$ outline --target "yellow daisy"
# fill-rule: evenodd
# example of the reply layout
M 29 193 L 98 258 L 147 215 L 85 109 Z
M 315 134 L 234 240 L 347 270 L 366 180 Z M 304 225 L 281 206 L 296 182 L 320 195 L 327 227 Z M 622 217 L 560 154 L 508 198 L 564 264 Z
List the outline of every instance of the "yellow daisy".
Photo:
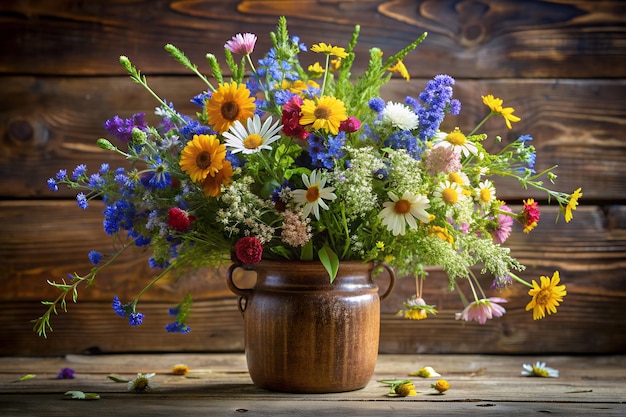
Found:
M 541 286 L 534 279 L 532 282 L 533 288 L 529 290 L 528 294 L 532 296 L 532 300 L 525 307 L 526 311 L 533 310 L 533 319 L 536 320 L 544 318 L 547 312 L 548 315 L 558 312 L 556 308 L 567 293 L 564 285 L 558 285 L 560 281 L 559 272 L 555 271 L 551 279 L 546 276 L 541 276 Z
M 320 53 L 324 53 L 328 55 L 332 55 L 341 58 L 345 58 L 349 55 L 345 52 L 345 48 L 341 47 L 333 46 L 329 44 L 323 43 L 315 44 L 310 48 L 312 52 Z
M 231 162 L 227 160 L 223 160 L 223 168 L 216 173 L 212 176 L 210 175 L 205 178 L 202 183 L 203 192 L 206 196 L 213 197 L 218 197 L 221 193 L 221 185 L 228 186 L 233 175 L 233 171 Z
M 235 81 L 228 84 L 220 84 L 218 88 L 207 101 L 206 106 L 206 111 L 210 126 L 219 133 L 227 131 L 234 122 L 244 120 L 252 117 L 255 111 L 254 97 L 251 97 L 251 93 L 244 84 L 237 84 Z
M 573 218 L 573 216 L 572 211 L 576 210 L 578 203 L 579 198 L 582 197 L 581 187 L 578 188 L 578 189 L 573 192 L 567 205 L 565 211 L 565 218 L 566 222 L 570 222 Z
M 511 122 L 518 122 L 522 119 L 512 114 L 514 112 L 514 108 L 510 107 L 502 108 L 503 100 L 499 98 L 496 98 L 492 95 L 488 95 L 486 96 L 481 96 L 484 104 L 494 113 L 501 115 L 505 120 L 506 124 L 509 129 L 513 129 L 512 128 Z
M 189 175 L 192 181 L 197 182 L 203 181 L 208 176 L 215 176 L 217 172 L 223 168 L 226 151 L 225 145 L 221 144 L 215 135 L 194 135 L 192 140 L 189 141 L 181 153 L 181 157 L 179 164 L 182 170 Z
M 316 78 L 321 76 L 325 71 L 325 69 L 321 66 L 319 62 L 315 62 L 314 64 L 309 66 L 308 69 L 310 76 Z
M 338 134 L 340 123 L 347 119 L 346 110 L 343 102 L 335 97 L 329 96 L 322 96 L 317 102 L 309 99 L 304 100 L 301 110 L 302 116 L 300 120 L 300 125 L 307 125 L 311 124 L 315 130 L 325 130 L 335 135 Z

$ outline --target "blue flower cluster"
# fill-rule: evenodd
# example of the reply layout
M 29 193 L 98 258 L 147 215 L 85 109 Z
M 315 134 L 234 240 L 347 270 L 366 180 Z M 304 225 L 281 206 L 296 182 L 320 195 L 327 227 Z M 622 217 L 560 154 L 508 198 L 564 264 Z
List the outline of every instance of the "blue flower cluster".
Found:
M 141 324 L 144 318 L 144 314 L 135 312 L 133 303 L 122 304 L 118 296 L 114 296 L 112 307 L 116 314 L 122 317 L 127 318 L 131 326 L 135 327 Z

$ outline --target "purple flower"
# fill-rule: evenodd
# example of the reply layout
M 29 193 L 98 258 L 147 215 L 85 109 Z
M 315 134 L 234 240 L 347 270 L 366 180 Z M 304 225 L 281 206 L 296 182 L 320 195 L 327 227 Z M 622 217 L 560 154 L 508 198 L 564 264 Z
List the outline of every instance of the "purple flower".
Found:
M 76 198 L 78 206 L 84 210 L 88 208 L 88 202 L 86 197 L 84 193 L 83 194 L 82 192 L 77 194 Z
M 513 221 L 513 217 L 504 213 L 499 213 L 497 216 L 497 224 L 496 229 L 492 232 L 492 236 L 495 243 L 500 244 L 505 242 L 511 234 L 512 230 Z M 500 210 L 512 213 L 512 211 L 507 205 L 501 205 Z
M 456 318 L 468 321 L 477 321 L 481 324 L 484 324 L 489 319 L 496 317 L 500 317 L 507 311 L 497 303 L 506 303 L 507 300 L 497 297 L 489 297 L 491 298 L 477 300 L 469 304 L 461 313 L 457 313 Z
M 93 250 L 89 252 L 88 256 L 90 261 L 93 265 L 97 265 L 100 261 L 102 257 L 102 255 L 97 251 Z
M 75 375 L 75 372 L 72 368 L 64 367 L 57 374 L 57 379 L 74 379 Z
M 224 47 L 230 51 L 230 52 L 242 55 L 249 55 L 254 49 L 255 44 L 257 40 L 256 34 L 248 33 L 241 33 L 232 37 L 231 40 L 227 41 Z

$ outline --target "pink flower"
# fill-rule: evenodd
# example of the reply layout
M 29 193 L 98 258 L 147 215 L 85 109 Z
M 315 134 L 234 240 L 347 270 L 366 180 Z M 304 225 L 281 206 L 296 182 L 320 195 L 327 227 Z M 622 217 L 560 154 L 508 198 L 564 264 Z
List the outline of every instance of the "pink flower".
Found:
M 195 220 L 195 216 L 189 214 L 185 211 L 179 208 L 175 207 L 168 210 L 168 225 L 172 228 L 179 232 L 183 232 L 190 227 L 190 223 Z
M 249 265 L 256 264 L 260 262 L 262 258 L 263 248 L 262 244 L 258 238 L 254 237 L 242 237 L 235 245 L 235 253 L 238 259 L 244 264 Z
M 461 158 L 461 153 L 450 147 L 436 146 L 427 152 L 425 160 L 427 171 L 428 169 L 429 174 L 434 176 L 440 173 L 444 173 L 459 172 L 462 167 L 460 160 Z
M 470 321 L 474 320 L 479 322 L 480 324 L 484 324 L 487 320 L 493 317 L 500 317 L 507 311 L 497 303 L 506 303 L 507 300 L 497 297 L 489 297 L 491 298 L 477 300 L 469 304 L 461 313 L 457 313 L 457 319 L 462 319 L 466 321 Z
M 247 33 L 241 34 L 241 33 L 232 37 L 231 40 L 227 41 L 224 47 L 233 53 L 243 55 L 249 55 L 254 49 L 255 44 L 257 40 L 257 36 L 251 33 Z
M 340 131 L 342 131 L 346 133 L 351 133 L 355 132 L 359 130 L 361 124 L 359 120 L 356 118 L 352 116 L 348 116 L 348 118 L 340 123 L 339 130 Z
M 308 139 L 309 133 L 304 126 L 300 124 L 300 119 L 301 105 L 303 104 L 303 100 L 298 96 L 294 96 L 283 106 L 282 115 L 283 133 L 288 136 L 304 140 Z
M 500 244 L 504 243 L 510 235 L 512 230 L 513 218 L 508 215 L 500 212 L 497 216 L 497 224 L 496 229 L 492 232 L 492 236 L 495 243 Z M 501 205 L 500 210 L 512 213 L 512 211 L 507 205 Z

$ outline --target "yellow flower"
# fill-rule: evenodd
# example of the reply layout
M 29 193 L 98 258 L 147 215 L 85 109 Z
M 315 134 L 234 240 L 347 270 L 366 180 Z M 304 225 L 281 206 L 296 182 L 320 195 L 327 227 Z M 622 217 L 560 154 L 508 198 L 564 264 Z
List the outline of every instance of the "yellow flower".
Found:
M 307 125 L 312 124 L 313 128 L 317 130 L 326 130 L 334 135 L 338 134 L 340 123 L 347 119 L 346 110 L 343 102 L 335 97 L 329 96 L 322 96 L 317 102 L 309 99 L 304 100 L 301 110 L 302 116 L 300 120 L 300 125 Z
M 451 243 L 449 244 L 454 244 L 454 236 L 450 235 L 447 229 L 439 226 L 434 225 L 430 225 L 428 231 L 428 235 L 431 236 L 435 236 L 446 242 Z
M 310 73 L 312 77 L 318 77 L 322 75 L 325 71 L 325 69 L 321 66 L 319 62 L 315 62 L 314 64 L 309 66 L 308 68 L 308 72 Z
M 407 382 L 400 385 L 395 388 L 395 394 L 402 397 L 411 396 L 416 396 L 417 394 L 414 384 L 410 382 Z
M 237 84 L 235 81 L 228 84 L 220 84 L 218 90 L 214 92 L 211 97 L 207 100 L 206 109 L 209 125 L 215 130 L 220 133 L 227 131 L 237 120 L 241 121 L 253 117 L 256 107 L 254 103 L 254 98 L 244 84 Z
M 181 153 L 181 157 L 179 164 L 182 170 L 189 175 L 192 181 L 197 182 L 203 181 L 208 176 L 215 176 L 219 170 L 223 169 L 226 153 L 226 149 L 225 145 L 221 144 L 215 135 L 194 135 L 192 140 L 189 141 Z
M 572 220 L 573 216 L 572 211 L 576 210 L 578 203 L 579 198 L 582 197 L 581 187 L 577 188 L 572 194 L 568 203 L 565 210 L 565 218 L 566 222 L 570 222 Z
M 488 95 L 486 96 L 481 96 L 484 104 L 494 113 L 501 115 L 505 120 L 506 124 L 509 129 L 513 129 L 512 128 L 511 122 L 518 122 L 522 119 L 512 114 L 514 112 L 514 108 L 510 107 L 504 108 L 502 107 L 503 99 L 496 98 L 492 95 Z
M 450 384 L 445 380 L 441 379 L 436 381 L 436 383 L 432 384 L 431 383 L 431 387 L 438 391 L 440 394 L 445 392 L 446 391 L 450 388 Z
M 533 310 L 533 319 L 536 320 L 544 318 L 547 311 L 547 315 L 558 312 L 556 308 L 567 293 L 564 285 L 558 285 L 560 281 L 559 272 L 555 271 L 551 279 L 546 276 L 541 276 L 541 286 L 534 279 L 532 282 L 533 288 L 527 293 L 533 298 L 526 306 L 526 311 Z
M 185 375 L 189 372 L 189 368 L 187 365 L 183 364 L 177 364 L 176 366 L 175 364 L 172 370 L 173 374 L 178 375 Z
M 218 197 L 221 193 L 221 185 L 228 186 L 233 175 L 233 171 L 231 162 L 227 160 L 223 160 L 223 168 L 218 171 L 214 176 L 209 175 L 203 180 L 202 185 L 203 191 L 206 196 L 214 197 Z
M 345 58 L 349 55 L 345 52 L 345 48 L 341 47 L 333 46 L 329 44 L 323 43 L 315 44 L 310 48 L 312 52 L 320 53 L 324 53 L 328 55 L 333 55 L 339 58 Z
M 388 68 L 389 71 L 398 73 L 407 81 L 411 80 L 410 79 L 410 75 L 406 67 L 402 61 L 403 60 L 398 60 L 398 61 L 395 65 Z
M 418 371 L 410 373 L 409 376 L 418 376 L 424 378 L 426 378 L 437 377 L 442 376 L 434 370 L 435 369 L 430 366 L 426 366 L 419 369 Z

